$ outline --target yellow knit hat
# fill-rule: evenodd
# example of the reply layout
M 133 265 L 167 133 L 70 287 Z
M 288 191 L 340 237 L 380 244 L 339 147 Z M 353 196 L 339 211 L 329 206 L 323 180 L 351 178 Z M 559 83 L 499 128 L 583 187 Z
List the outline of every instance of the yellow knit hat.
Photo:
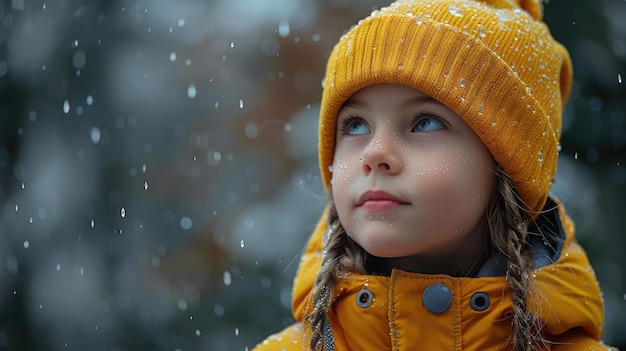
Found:
M 362 20 L 340 39 L 329 57 L 324 83 L 319 126 L 319 159 L 324 185 L 329 189 L 334 152 L 337 115 L 344 102 L 362 88 L 379 83 L 401 84 L 424 92 L 452 109 L 473 129 L 490 151 L 496 161 L 511 178 L 532 220 L 543 207 L 555 175 L 561 129 L 562 111 L 570 91 L 572 79 L 572 65 L 567 50 L 552 37 L 547 26 L 542 21 L 542 10 L 538 0 L 399 0 Z

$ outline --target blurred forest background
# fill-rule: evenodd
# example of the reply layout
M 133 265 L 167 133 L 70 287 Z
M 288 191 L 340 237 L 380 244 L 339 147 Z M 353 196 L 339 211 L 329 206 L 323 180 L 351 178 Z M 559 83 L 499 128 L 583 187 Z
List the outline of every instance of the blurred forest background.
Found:
M 0 350 L 245 350 L 292 321 L 290 313 L 291 286 L 301 251 L 320 214 L 325 198 L 317 164 L 317 120 L 322 78 L 328 53 L 344 30 L 388 1 L 379 0 L 67 0 L 56 1 L 2 0 L 0 4 Z M 603 340 L 626 349 L 626 215 L 626 0 L 545 0 L 545 17 L 555 37 L 569 47 L 575 67 L 575 84 L 564 118 L 564 134 L 554 194 L 564 200 L 577 225 L 578 239 L 587 250 L 604 293 L 606 323 Z

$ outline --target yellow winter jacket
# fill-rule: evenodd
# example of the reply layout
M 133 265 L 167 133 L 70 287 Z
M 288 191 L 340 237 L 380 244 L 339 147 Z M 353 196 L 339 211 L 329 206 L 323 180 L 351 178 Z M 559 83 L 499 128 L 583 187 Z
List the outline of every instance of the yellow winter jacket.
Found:
M 510 341 L 512 306 L 509 288 L 504 276 L 484 276 L 476 278 L 459 278 L 441 274 L 430 275 L 393 270 L 389 276 L 354 275 L 338 283 L 335 289 L 335 301 L 328 315 L 335 350 L 395 350 L 508 350 L 513 348 Z M 531 305 L 533 312 L 539 315 L 544 325 L 544 335 L 550 342 L 551 350 L 605 350 L 610 348 L 601 342 L 603 315 L 602 299 L 596 277 L 585 253 L 574 238 L 574 224 L 558 202 L 558 210 L 554 208 L 552 215 L 561 234 L 561 241 L 551 257 L 535 257 L 536 269 L 533 273 L 541 302 Z M 314 232 L 302 257 L 293 292 L 293 315 L 297 322 L 257 345 L 255 351 L 309 350 L 310 332 L 302 324 L 304 312 L 311 307 L 310 294 L 322 260 L 321 250 L 323 233 L 327 230 L 324 215 Z M 435 296 L 435 313 L 431 301 L 433 291 L 443 291 L 449 300 L 437 311 L 439 297 Z M 370 292 L 364 297 L 364 289 Z

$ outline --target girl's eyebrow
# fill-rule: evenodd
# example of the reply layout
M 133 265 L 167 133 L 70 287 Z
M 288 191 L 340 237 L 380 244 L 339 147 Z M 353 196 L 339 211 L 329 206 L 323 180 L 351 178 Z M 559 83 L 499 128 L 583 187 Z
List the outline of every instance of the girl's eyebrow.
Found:
M 418 95 L 408 99 L 401 104 L 402 107 L 407 107 L 412 105 L 428 103 L 434 103 L 441 104 L 439 101 L 427 95 Z M 342 109 L 347 107 L 358 108 L 368 108 L 368 105 L 366 101 L 351 97 L 342 105 Z
M 366 102 L 355 98 L 354 97 L 350 97 L 346 102 L 345 101 L 341 108 L 352 107 L 356 108 L 360 107 L 364 107 L 367 108 L 368 106 Z
M 441 104 L 439 101 L 427 95 L 420 95 L 413 97 L 406 100 L 402 105 L 402 107 L 407 107 L 412 105 L 430 103 L 434 103 Z

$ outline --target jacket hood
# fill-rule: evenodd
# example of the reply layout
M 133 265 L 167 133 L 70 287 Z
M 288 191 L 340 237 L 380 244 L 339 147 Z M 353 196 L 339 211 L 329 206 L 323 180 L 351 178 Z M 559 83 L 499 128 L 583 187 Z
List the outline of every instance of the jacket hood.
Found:
M 532 300 L 530 307 L 541 319 L 544 324 L 544 331 L 552 335 L 559 335 L 571 330 L 576 330 L 596 340 L 600 339 L 602 332 L 603 308 L 600 290 L 595 274 L 584 251 L 575 240 L 575 229 L 574 224 L 559 201 L 552 198 L 546 205 L 545 219 L 550 222 L 548 230 L 552 230 L 559 234 L 560 240 L 554 243 L 549 243 L 539 240 L 532 242 L 535 261 L 535 268 L 533 275 L 537 289 L 541 293 L 541 298 Z M 326 221 L 328 210 L 325 210 L 303 253 L 294 284 L 292 302 L 292 312 L 296 321 L 301 322 L 312 302 L 312 290 L 322 262 L 322 252 L 323 238 L 327 228 Z M 457 278 L 440 275 L 435 276 L 445 278 L 460 286 L 477 283 L 499 291 L 493 293 L 504 296 L 511 293 L 503 275 L 505 271 L 497 257 L 492 257 L 483 267 L 477 278 Z M 390 285 L 397 276 L 416 276 L 421 279 L 429 276 L 393 270 L 391 277 L 371 277 L 372 281 L 383 281 L 382 285 Z M 351 289 L 350 280 L 364 279 L 357 276 L 339 284 L 335 292 L 339 295 L 343 295 Z

